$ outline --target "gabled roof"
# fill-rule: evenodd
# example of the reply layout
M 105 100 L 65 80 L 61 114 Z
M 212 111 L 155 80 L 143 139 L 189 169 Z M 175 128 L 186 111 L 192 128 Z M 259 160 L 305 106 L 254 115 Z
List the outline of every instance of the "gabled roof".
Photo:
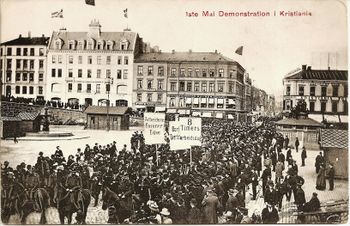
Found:
M 327 129 L 321 129 L 320 134 L 320 140 L 321 148 L 339 148 L 348 149 L 348 130 Z
M 285 118 L 276 122 L 277 125 L 282 125 L 299 126 L 309 126 L 320 127 L 323 125 L 315 120 L 309 118 L 301 119 L 289 118 Z
M 40 111 L 36 112 L 21 112 L 16 116 L 22 119 L 20 120 L 28 121 L 32 121 L 36 119 L 40 114 Z
M 177 62 L 182 61 L 203 62 L 233 62 L 238 64 L 238 63 L 226 57 L 219 53 L 213 52 L 176 52 L 172 53 L 168 52 L 158 52 L 154 53 L 146 53 L 138 55 L 135 59 L 135 63 L 148 62 L 166 62 L 173 61 Z
M 14 39 L 0 44 L 3 46 L 5 45 L 7 46 L 9 46 L 14 45 L 12 46 L 21 45 L 43 45 L 47 46 L 49 42 L 49 38 L 47 37 L 20 37 L 16 39 Z
M 107 113 L 107 107 L 105 106 L 89 106 L 84 112 L 84 113 L 89 114 L 101 114 L 106 115 Z M 129 108 L 127 107 L 109 107 L 109 115 L 123 115 L 129 113 Z
M 306 70 L 301 70 L 294 73 L 284 78 L 287 79 L 301 79 L 306 80 L 304 79 L 313 80 L 348 80 L 348 71 L 346 70 L 322 70 L 304 69 Z
M 102 40 L 106 42 L 109 41 L 114 41 L 113 51 L 114 50 L 121 50 L 120 47 L 119 43 L 126 40 L 130 43 L 127 50 L 130 51 L 134 50 L 137 36 L 137 33 L 133 32 L 126 31 L 124 32 L 100 32 L 100 37 L 98 38 L 92 38 L 93 39 L 97 42 L 97 41 Z M 64 42 L 63 43 L 61 50 L 68 50 L 68 41 L 73 40 L 77 41 L 84 40 L 86 41 L 91 39 L 89 36 L 89 32 L 75 32 L 61 31 L 59 32 L 53 32 L 49 47 L 49 49 L 55 49 L 54 44 L 56 39 L 60 39 Z

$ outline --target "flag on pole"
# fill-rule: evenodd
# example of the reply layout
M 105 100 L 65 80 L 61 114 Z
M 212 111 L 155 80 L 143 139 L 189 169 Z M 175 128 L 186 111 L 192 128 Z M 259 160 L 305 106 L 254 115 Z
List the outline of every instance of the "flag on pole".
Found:
M 58 11 L 51 13 L 51 18 L 63 18 L 63 9 L 59 10 L 61 11 Z
M 85 0 L 86 4 L 89 5 L 95 6 L 95 0 Z
M 243 46 L 241 46 L 237 48 L 235 52 L 237 54 L 242 56 L 243 52 Z
M 127 18 L 128 18 L 127 11 L 129 9 L 125 8 L 127 9 L 123 10 L 124 14 L 124 17 Z

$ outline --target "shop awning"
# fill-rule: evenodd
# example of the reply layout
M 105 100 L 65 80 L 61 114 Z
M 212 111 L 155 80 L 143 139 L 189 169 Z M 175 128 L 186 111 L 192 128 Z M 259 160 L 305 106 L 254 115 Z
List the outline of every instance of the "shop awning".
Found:
M 180 115 L 185 115 L 186 113 L 186 109 L 179 109 L 178 112 Z
M 203 112 L 202 117 L 212 117 L 212 113 L 208 112 Z
M 209 98 L 208 104 L 209 103 L 210 104 L 214 104 L 214 98 Z
M 143 109 L 147 107 L 143 105 L 142 105 L 135 105 L 135 108 L 138 109 Z
M 155 108 L 155 112 L 165 112 L 166 108 L 161 106 L 156 106 Z
M 229 114 L 227 115 L 228 119 L 234 119 L 233 115 L 231 114 Z
M 192 116 L 201 116 L 201 112 L 192 112 Z
M 207 99 L 205 98 L 201 98 L 201 102 L 202 104 L 206 104 L 207 103 Z
M 186 98 L 186 104 L 191 104 L 192 102 L 192 98 Z
M 167 109 L 167 113 L 176 113 L 177 111 L 177 109 Z
M 216 118 L 223 118 L 223 113 L 216 113 Z
M 193 100 L 193 104 L 199 104 L 199 99 L 198 98 L 194 98 Z
M 220 104 L 224 104 L 224 99 L 217 99 L 217 103 Z
M 235 105 L 236 103 L 235 104 L 235 100 L 231 99 L 228 99 L 228 104 L 231 105 Z
M 340 116 L 341 122 L 344 123 L 348 123 L 348 116 L 346 115 L 342 115 L 344 116 Z
M 332 123 L 339 123 L 339 119 L 337 115 L 326 115 L 324 116 L 327 121 L 327 122 Z

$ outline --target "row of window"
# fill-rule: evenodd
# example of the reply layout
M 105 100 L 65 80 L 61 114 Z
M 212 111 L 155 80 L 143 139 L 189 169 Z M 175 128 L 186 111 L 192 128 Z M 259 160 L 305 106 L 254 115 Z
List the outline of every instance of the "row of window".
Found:
M 78 42 L 75 40 L 69 40 L 68 43 L 68 49 L 73 50 L 77 49 L 80 50 L 85 50 L 83 49 L 92 50 L 96 49 L 99 50 L 113 50 L 114 45 L 114 41 L 110 40 L 109 39 L 106 43 L 104 40 L 98 40 L 96 46 L 96 42 L 93 38 L 88 40 L 79 40 Z M 125 39 L 121 41 L 119 46 L 120 50 L 128 50 L 129 42 Z M 57 39 L 55 42 L 55 49 L 61 49 L 63 45 L 63 41 L 61 39 Z
M 77 92 L 79 93 L 83 92 L 88 93 L 92 93 L 92 84 L 86 84 L 86 89 L 83 90 L 83 85 L 82 83 L 78 83 L 76 87 L 77 87 Z M 118 86 L 116 92 L 118 94 L 124 93 L 126 92 L 125 88 L 127 87 L 125 86 Z M 101 84 L 95 84 L 95 87 L 94 94 L 98 94 L 101 93 Z M 73 90 L 73 83 L 68 83 L 68 92 L 72 92 Z M 110 92 L 110 86 L 109 84 L 105 84 L 105 89 L 106 93 L 109 92 Z
M 35 48 L 23 48 L 17 47 L 16 50 L 16 56 L 35 56 L 36 54 L 36 53 Z M 13 50 L 11 49 L 16 49 L 13 47 L 7 47 L 7 52 L 6 50 L 7 56 L 12 56 L 13 54 Z M 39 53 L 38 51 L 37 55 L 42 56 L 44 56 L 45 52 L 45 49 L 43 48 L 39 48 Z M 1 50 L 1 56 L 3 55 L 2 48 Z
M 88 56 L 86 60 L 86 63 L 91 65 L 92 64 L 102 65 L 101 64 L 111 65 L 112 60 L 110 59 L 113 57 L 109 56 L 106 56 L 105 61 L 102 62 L 102 56 L 97 56 L 96 59 L 91 56 Z M 117 65 L 128 65 L 129 63 L 129 57 L 127 56 L 121 57 L 123 56 L 118 56 L 116 62 Z M 62 55 L 52 55 L 52 63 L 55 64 L 55 63 L 62 64 L 63 62 Z M 74 64 L 74 56 L 70 55 L 68 57 L 68 63 L 70 64 Z M 77 64 L 83 64 L 83 56 L 78 56 L 77 62 L 79 63 Z
M 23 69 L 24 70 L 34 70 L 34 66 L 35 60 L 20 59 L 16 59 L 16 69 L 19 70 Z M 12 59 L 7 59 L 6 63 L 7 69 L 7 70 L 11 70 L 12 66 Z M 44 67 L 44 60 L 39 60 L 39 69 L 43 69 Z M 2 63 L 1 64 L 2 66 Z
M 34 87 L 32 86 L 16 86 L 15 89 L 15 94 L 34 94 Z M 40 86 L 38 88 L 38 94 L 42 95 L 43 93 L 43 88 L 44 87 Z M 11 86 L 7 86 L 6 89 L 7 94 L 11 94 Z
M 15 81 L 18 82 L 34 82 L 35 79 L 34 74 L 35 73 L 29 73 L 29 74 L 25 72 L 21 73 L 17 72 L 15 76 Z M 9 71 L 6 75 L 6 82 L 11 82 L 12 80 L 12 73 L 10 72 Z M 44 75 L 43 73 L 39 73 L 38 80 L 38 82 L 43 82 L 44 80 Z
M 127 79 L 128 77 L 128 69 L 121 70 L 119 69 L 117 70 L 116 71 L 116 79 Z M 51 77 L 60 77 L 58 78 L 62 77 L 62 69 L 59 68 L 59 69 L 52 68 L 51 71 Z M 84 78 L 86 75 L 86 78 L 92 78 L 93 74 L 93 73 L 91 69 L 87 69 Z M 111 75 L 111 71 L 110 69 L 106 69 L 105 74 L 105 78 L 108 78 L 115 77 Z M 76 77 L 74 74 L 73 69 L 68 69 L 68 78 L 71 78 Z M 101 69 L 97 69 L 96 72 L 96 78 L 102 78 L 102 71 Z M 82 78 L 83 76 L 83 71 L 82 69 L 78 69 L 77 71 L 77 78 Z
M 337 104 L 340 102 L 336 101 L 332 101 L 331 104 L 331 111 L 334 113 L 347 113 L 347 101 L 344 101 L 343 104 L 344 104 L 343 107 L 341 107 Z M 327 101 L 321 101 L 320 104 L 320 111 L 322 112 L 326 112 L 327 108 Z M 310 101 L 309 106 L 309 111 L 311 112 L 315 112 L 315 103 L 314 101 Z M 287 101 L 285 106 L 284 109 L 286 110 L 290 110 L 293 102 L 291 101 Z
M 224 108 L 224 101 L 222 98 L 221 101 L 217 101 L 216 104 L 213 98 L 212 100 L 214 101 L 208 102 L 206 98 L 202 99 L 201 98 L 201 102 L 197 101 L 198 102 L 185 102 L 185 100 L 184 98 L 180 98 L 176 106 L 176 98 L 170 98 L 169 103 L 169 107 L 177 107 L 178 104 L 178 107 L 197 108 Z M 236 106 L 233 104 L 227 104 L 226 107 L 225 105 L 226 109 L 236 109 Z
M 344 86 L 344 88 L 342 92 L 340 91 L 339 86 L 335 85 L 332 86 L 332 90 L 330 93 L 329 90 L 328 91 L 327 86 L 321 86 L 321 96 L 331 96 L 335 97 L 342 96 L 347 96 L 347 86 Z M 298 95 L 300 96 L 304 96 L 305 94 L 305 86 L 303 85 L 299 85 L 298 88 Z M 316 86 L 310 86 L 310 96 L 316 96 Z M 286 88 L 286 95 L 291 95 L 291 88 L 292 87 L 288 86 Z
M 161 103 L 163 100 L 163 95 L 162 93 L 158 93 L 156 96 L 156 99 L 153 99 L 153 93 L 147 93 L 147 102 L 152 102 L 157 101 L 155 102 Z M 142 93 L 137 93 L 137 100 L 138 102 L 142 102 Z

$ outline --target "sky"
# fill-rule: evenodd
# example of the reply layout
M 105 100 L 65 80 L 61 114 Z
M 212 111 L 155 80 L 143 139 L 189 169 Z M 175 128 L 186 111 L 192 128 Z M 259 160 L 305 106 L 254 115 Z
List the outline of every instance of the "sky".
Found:
M 175 50 L 175 51 L 212 52 L 216 50 L 226 56 L 239 62 L 246 70 L 252 80 L 254 85 L 279 98 L 283 90 L 282 80 L 285 75 L 304 64 L 310 65 L 314 68 L 326 69 L 328 65 L 333 69 L 347 69 L 347 40 L 348 36 L 346 0 L 199 0 L 145 0 L 141 1 L 121 0 L 95 0 L 95 6 L 86 5 L 84 0 L 0 0 L 0 42 L 17 38 L 19 34 L 26 36 L 30 30 L 32 37 L 44 35 L 50 36 L 54 30 L 64 27 L 69 31 L 87 31 L 91 20 L 96 19 L 100 21 L 102 31 L 121 31 L 127 27 L 138 33 L 143 40 L 157 46 L 164 52 Z M 233 12 L 270 12 L 270 17 L 218 17 L 218 11 Z M 287 16 L 280 16 L 280 11 L 306 11 L 311 12 L 312 16 L 293 17 Z M 51 18 L 51 13 L 63 9 L 64 18 Z M 216 17 L 202 17 L 202 11 L 216 11 Z M 243 46 L 243 55 L 239 56 L 234 52 L 239 46 Z M 186 12 L 198 12 L 198 17 L 186 17 Z M 128 18 L 124 18 L 123 10 L 128 8 Z M 278 16 L 273 16 L 275 11 Z

